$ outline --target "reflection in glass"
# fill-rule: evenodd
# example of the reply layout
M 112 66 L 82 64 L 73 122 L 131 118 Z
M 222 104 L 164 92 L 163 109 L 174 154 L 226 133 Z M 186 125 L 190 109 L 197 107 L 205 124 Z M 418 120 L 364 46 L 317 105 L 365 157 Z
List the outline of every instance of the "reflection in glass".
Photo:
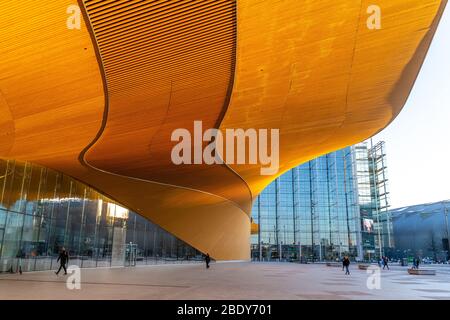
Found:
M 382 255 L 384 250 L 393 246 L 389 230 L 390 219 L 382 218 L 389 206 L 387 196 L 383 144 L 378 144 L 372 148 L 368 148 L 367 144 L 357 144 L 322 156 L 290 170 L 275 180 L 255 199 L 252 212 L 252 219 L 258 226 L 258 233 L 251 236 L 252 260 L 314 261 L 339 260 L 344 254 L 356 259 L 369 260 Z M 373 228 L 368 231 L 363 228 L 364 219 L 373 221 Z M 374 177 L 379 176 L 381 171 L 383 180 Z
M 71 178 L 49 169 L 26 163 L 0 159 L 0 272 L 17 272 L 20 267 L 23 271 L 46 270 L 56 268 L 56 259 L 61 247 L 65 247 L 71 257 L 70 264 L 75 264 L 81 267 L 103 267 L 127 265 L 128 248 L 132 248 L 135 264 L 178 263 L 190 260 L 194 261 L 201 260 L 201 253 L 146 219 L 132 212 L 81 183 Z

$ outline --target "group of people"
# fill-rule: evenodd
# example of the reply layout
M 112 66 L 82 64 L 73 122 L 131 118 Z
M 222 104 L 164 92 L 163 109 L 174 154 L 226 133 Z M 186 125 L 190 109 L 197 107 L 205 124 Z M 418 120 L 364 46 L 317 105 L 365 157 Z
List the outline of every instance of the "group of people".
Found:
M 58 275 L 62 268 L 64 270 L 64 275 L 67 275 L 67 270 L 66 266 L 69 261 L 69 255 L 63 246 L 57 259 L 60 264 L 58 271 L 54 272 Z M 348 256 L 344 256 L 342 260 L 342 269 L 346 275 L 350 275 L 349 267 L 350 265 L 350 260 Z M 389 260 L 387 256 L 382 256 L 378 262 L 380 269 L 383 264 L 383 269 L 387 268 L 389 271 Z M 208 253 L 203 256 L 206 264 L 206 268 L 209 269 L 210 265 L 211 259 Z M 413 264 L 412 269 L 419 269 L 420 259 L 418 258 L 413 258 Z
M 60 262 L 60 265 L 58 271 L 55 272 L 56 275 L 58 275 L 62 268 L 64 271 L 64 275 L 67 275 L 67 270 L 66 266 L 69 261 L 69 254 L 65 249 L 64 246 L 61 250 L 57 259 L 57 262 Z M 210 263 L 211 259 L 208 253 L 204 256 L 204 257 L 207 269 L 211 267 L 209 265 Z
M 418 258 L 414 258 L 412 264 L 413 262 L 412 269 L 419 269 L 420 259 Z
M 344 257 L 342 260 L 342 270 L 344 271 L 345 268 L 345 273 L 346 275 L 350 275 L 349 267 L 350 265 L 350 260 L 348 256 L 344 256 Z M 382 256 L 378 262 L 380 269 L 382 264 L 383 265 L 383 269 L 387 268 L 389 271 L 389 261 L 388 257 L 384 256 Z M 417 261 L 417 266 L 416 264 L 416 260 L 415 258 L 413 264 L 418 267 L 418 258 Z
M 387 268 L 389 271 L 389 261 L 388 257 L 384 256 L 382 256 L 379 261 L 378 263 L 379 267 L 383 266 L 383 269 Z
M 57 260 L 60 263 L 58 271 L 54 272 L 57 276 L 61 270 L 62 269 L 64 269 L 64 274 L 67 275 L 67 267 L 66 267 L 69 261 L 69 255 L 67 251 L 66 251 L 64 247 L 62 247 L 59 253 Z M 25 253 L 21 248 L 18 252 L 16 256 L 18 260 L 18 265 L 17 270 L 21 275 L 22 273 L 22 260 L 28 256 Z M 31 256 L 34 257 L 36 256 L 36 252 L 34 250 L 31 252 Z M 11 265 L 10 272 L 13 273 L 13 268 Z

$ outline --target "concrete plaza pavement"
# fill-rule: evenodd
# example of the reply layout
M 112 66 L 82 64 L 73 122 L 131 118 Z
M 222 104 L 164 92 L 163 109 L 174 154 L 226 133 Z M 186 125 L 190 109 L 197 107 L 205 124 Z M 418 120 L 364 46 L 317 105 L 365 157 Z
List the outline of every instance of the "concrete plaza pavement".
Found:
M 233 300 L 250 299 L 421 299 L 450 299 L 450 266 L 438 267 L 436 276 L 418 276 L 408 275 L 406 267 L 391 266 L 391 270 L 381 270 L 381 289 L 369 289 L 367 285 L 368 273 L 363 270 L 359 270 L 355 264 L 350 267 L 351 274 L 346 276 L 340 267 L 328 267 L 322 264 L 267 263 L 230 262 L 226 263 L 213 263 L 208 271 L 203 264 L 161 265 L 118 268 L 81 269 L 81 289 L 69 290 L 66 285 L 67 276 L 61 274 L 57 276 L 53 271 L 32 272 L 20 274 L 0 274 L 0 300 L 17 299 L 161 299 L 229 299 Z

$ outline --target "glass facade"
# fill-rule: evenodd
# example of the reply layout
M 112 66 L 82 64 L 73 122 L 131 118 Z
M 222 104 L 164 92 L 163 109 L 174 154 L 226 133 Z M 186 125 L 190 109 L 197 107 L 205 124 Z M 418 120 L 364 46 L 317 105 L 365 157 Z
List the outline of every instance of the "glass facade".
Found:
M 392 218 L 396 248 L 391 254 L 396 258 L 408 258 L 411 260 L 414 258 L 421 258 L 436 262 L 450 261 L 450 249 L 449 224 L 448 215 L 450 211 L 450 200 L 411 206 L 390 210 Z
M 252 218 L 259 226 L 258 234 L 252 235 L 252 258 L 258 260 L 292 260 L 305 259 L 311 261 L 334 260 L 344 253 L 357 257 L 360 232 L 356 187 L 353 171 L 352 148 L 346 148 L 318 158 L 293 169 L 281 176 L 264 190 L 256 199 L 253 207 Z
M 10 160 L 0 160 L 0 272 L 16 272 L 20 268 L 24 271 L 46 270 L 55 268 L 57 256 L 61 247 L 65 247 L 71 256 L 70 265 L 87 267 L 123 266 L 141 264 L 172 263 L 201 260 L 201 253 L 141 216 L 122 207 L 94 190 L 67 176 L 48 169 L 27 163 L 21 163 Z
M 393 236 L 392 223 L 389 212 L 389 199 L 386 158 L 385 145 L 384 141 L 373 145 L 371 141 L 358 144 L 353 147 L 356 171 L 358 195 L 358 202 L 360 210 L 361 224 L 362 243 L 364 258 L 369 260 L 373 257 L 379 257 L 387 254 L 394 248 L 394 240 Z
M 377 228 L 381 223 L 379 219 L 381 192 L 374 187 L 377 180 L 373 178 L 373 162 L 371 157 L 373 149 L 367 147 L 367 142 L 354 146 L 345 148 L 310 161 L 285 173 L 268 186 L 254 201 L 252 215 L 253 222 L 258 225 L 251 237 L 251 245 L 252 259 L 266 261 L 276 260 L 289 261 L 328 261 L 340 259 L 344 254 L 359 260 L 371 260 L 378 256 L 376 249 L 378 243 L 375 238 Z M 387 192 L 383 192 L 383 198 L 387 206 Z

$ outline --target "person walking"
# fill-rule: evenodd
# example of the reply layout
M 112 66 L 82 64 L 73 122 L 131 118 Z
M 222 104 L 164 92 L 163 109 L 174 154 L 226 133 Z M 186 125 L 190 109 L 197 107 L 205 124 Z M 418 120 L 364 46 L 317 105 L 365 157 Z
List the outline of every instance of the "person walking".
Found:
M 211 260 L 208 252 L 205 257 L 206 267 L 208 269 L 210 267 L 209 264 Z
M 416 261 L 416 269 L 419 269 L 420 259 L 418 258 L 417 257 L 415 263 Z
M 22 249 L 19 249 L 18 253 L 17 253 L 16 257 L 18 260 L 18 271 L 21 275 L 22 273 L 22 260 L 25 256 L 25 254 Z
M 348 257 L 349 256 L 345 256 L 343 260 L 343 266 L 344 266 L 346 271 L 345 273 L 346 275 L 350 275 L 349 269 L 350 261 Z
M 60 266 L 57 272 L 55 272 L 55 273 L 57 276 L 63 267 L 64 270 L 64 275 L 67 275 L 67 272 L 66 265 L 69 261 L 69 256 L 67 252 L 64 247 L 63 247 L 57 259 L 57 263 L 58 261 L 60 262 Z
M 383 271 L 387 266 L 388 271 L 389 270 L 388 259 L 388 257 L 384 256 L 383 259 Z

